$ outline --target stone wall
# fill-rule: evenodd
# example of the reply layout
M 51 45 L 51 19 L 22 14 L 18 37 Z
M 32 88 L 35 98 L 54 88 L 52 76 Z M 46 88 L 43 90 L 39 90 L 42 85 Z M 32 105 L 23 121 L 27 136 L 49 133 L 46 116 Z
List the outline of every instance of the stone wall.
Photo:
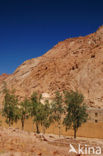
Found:
M 89 108 L 87 111 L 89 116 L 89 120 L 87 121 L 95 123 L 102 122 L 103 122 L 103 109 L 95 108 Z
M 95 138 L 99 138 L 103 139 L 103 109 L 89 108 L 87 111 L 89 115 L 89 120 L 78 129 L 77 136 L 80 137 Z M 25 124 L 25 128 L 23 128 L 27 131 L 33 131 L 35 132 L 36 130 L 35 125 L 33 125 L 31 117 L 30 119 L 26 120 Z M 49 129 L 46 130 L 46 133 L 58 134 L 59 131 L 56 123 L 52 125 L 51 125 Z M 66 131 L 64 126 L 62 126 L 61 129 L 61 133 L 62 135 L 70 137 L 73 136 L 73 130 L 71 129 L 67 131 Z M 9 126 L 5 123 L 5 119 L 4 118 L 0 116 L 0 118 L 2 121 L 2 125 L 3 127 L 7 127 Z M 13 125 L 13 127 L 21 129 L 21 123 L 19 120 L 18 123 Z M 42 133 L 42 129 L 41 127 L 41 131 Z

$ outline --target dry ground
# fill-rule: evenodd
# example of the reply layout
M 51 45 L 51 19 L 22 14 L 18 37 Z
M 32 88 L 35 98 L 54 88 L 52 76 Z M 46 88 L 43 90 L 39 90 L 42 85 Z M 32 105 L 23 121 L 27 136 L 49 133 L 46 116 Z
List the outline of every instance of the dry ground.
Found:
M 73 144 L 76 147 L 77 144 L 85 145 L 86 144 L 94 147 L 97 146 L 101 146 L 99 147 L 103 148 L 103 140 L 101 139 L 94 139 L 78 138 L 75 140 L 70 137 L 65 137 L 61 136 L 60 140 L 58 137 L 58 136 L 51 134 L 44 134 L 46 135 L 40 134 L 38 135 L 32 132 L 28 132 L 13 128 L 8 128 L 8 129 L 0 127 L 0 156 L 75 156 L 75 154 L 69 154 L 69 144 Z M 103 154 L 103 151 L 102 152 Z

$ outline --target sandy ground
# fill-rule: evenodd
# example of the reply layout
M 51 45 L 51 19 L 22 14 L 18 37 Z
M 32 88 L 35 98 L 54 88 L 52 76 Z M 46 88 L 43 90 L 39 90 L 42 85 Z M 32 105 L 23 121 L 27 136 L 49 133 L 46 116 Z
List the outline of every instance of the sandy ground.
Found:
M 79 156 L 78 154 L 70 153 L 69 154 L 70 144 L 72 144 L 77 150 L 77 145 L 80 144 L 84 147 L 86 143 L 86 145 L 95 147 L 100 146 L 102 150 L 102 152 L 101 156 L 103 156 L 103 140 L 101 139 L 77 138 L 75 141 L 73 138 L 69 137 L 65 137 L 61 136 L 60 139 L 57 135 L 49 134 L 44 134 L 46 135 L 40 134 L 38 135 L 32 132 L 28 132 L 13 128 L 8 128 L 8 129 L 0 127 L 0 156 L 75 156 L 75 155 Z M 91 154 L 90 154 L 91 156 L 93 155 Z

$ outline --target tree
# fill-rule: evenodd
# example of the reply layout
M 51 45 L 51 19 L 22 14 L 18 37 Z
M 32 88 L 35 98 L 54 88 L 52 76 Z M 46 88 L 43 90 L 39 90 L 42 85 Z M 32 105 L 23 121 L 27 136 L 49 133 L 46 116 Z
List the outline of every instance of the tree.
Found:
M 50 105 L 48 100 L 46 100 L 44 104 L 42 102 L 41 104 L 42 95 L 40 94 L 38 94 L 34 92 L 31 97 L 31 116 L 33 117 L 33 121 L 36 125 L 36 132 L 39 133 L 40 133 L 40 131 L 39 126 L 41 125 L 43 129 L 43 133 L 45 133 L 45 129 L 49 128 L 49 127 L 52 122 L 51 110 Z
M 71 91 L 69 92 L 65 92 L 65 102 L 67 106 L 66 109 L 67 113 L 63 123 L 66 127 L 66 131 L 67 130 L 72 127 L 73 127 L 74 133 L 74 138 L 76 138 L 76 133 L 78 129 L 82 124 L 83 123 L 85 123 L 87 121 L 88 115 L 86 112 L 86 105 L 83 103 L 84 99 L 83 95 L 78 93 L 78 92 Z
M 20 113 L 19 111 L 19 113 L 21 121 L 22 126 L 22 130 L 24 130 L 25 119 L 28 119 L 30 114 L 29 115 L 30 101 L 26 98 L 25 97 L 24 101 L 21 102 L 19 106 Z
M 42 108 L 41 113 L 42 111 L 41 115 L 42 115 L 41 125 L 43 128 L 43 133 L 45 133 L 45 129 L 49 128 L 51 124 L 53 121 L 52 115 L 52 111 L 48 100 L 47 99 L 43 105 L 42 103 Z
M 56 91 L 55 96 L 52 103 L 52 116 L 53 120 L 57 122 L 58 124 L 59 134 L 59 138 L 61 134 L 61 128 L 62 120 L 62 116 L 64 112 L 63 103 L 62 95 L 58 92 L 57 93 Z
M 42 96 L 41 95 L 37 95 L 37 94 L 38 93 L 34 92 L 31 97 L 31 109 L 30 107 L 31 116 L 33 117 L 33 121 L 36 125 L 36 132 L 39 133 L 40 133 L 39 126 L 41 124 L 42 118 L 42 111 L 41 111 L 43 106 L 42 106 L 41 102 L 41 98 Z
M 8 89 L 5 88 L 4 92 L 5 94 L 4 101 L 3 105 L 4 103 L 3 112 L 2 110 L 2 115 L 6 117 L 6 121 L 8 125 L 9 123 L 9 126 L 11 126 L 15 121 L 16 123 L 19 118 L 19 113 L 18 104 L 18 100 L 17 95 L 16 97 L 13 91 L 10 92 Z

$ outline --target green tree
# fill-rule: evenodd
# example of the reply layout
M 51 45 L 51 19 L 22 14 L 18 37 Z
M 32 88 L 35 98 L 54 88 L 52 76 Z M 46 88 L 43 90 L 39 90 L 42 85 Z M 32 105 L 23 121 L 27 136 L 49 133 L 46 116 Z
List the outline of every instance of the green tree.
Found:
M 52 116 L 53 120 L 57 122 L 59 131 L 59 138 L 61 134 L 61 127 L 64 110 L 63 103 L 62 95 L 58 92 L 57 93 L 56 91 L 55 96 L 52 102 Z
M 64 122 L 62 123 L 66 126 L 66 130 L 67 130 L 72 127 L 73 127 L 74 133 L 74 138 L 76 138 L 76 134 L 78 129 L 82 124 L 83 123 L 85 123 L 87 121 L 88 115 L 86 112 L 86 105 L 83 103 L 84 99 L 83 95 L 78 93 L 78 92 L 71 91 L 69 92 L 65 92 L 65 102 L 67 106 L 66 109 L 66 117 L 64 118 Z
M 50 126 L 53 121 L 52 115 L 52 111 L 48 100 L 47 99 L 44 103 L 43 105 L 42 103 L 42 108 L 41 113 L 42 111 L 41 115 L 42 115 L 41 125 L 43 128 L 43 133 L 45 133 L 45 130 L 50 127 Z
M 25 97 L 24 101 L 21 102 L 19 106 L 19 113 L 22 126 L 22 130 L 24 130 L 24 128 L 25 120 L 29 118 L 30 114 L 29 112 L 30 106 L 30 101 L 26 98 Z
M 40 133 L 39 126 L 41 124 L 42 118 L 42 111 L 41 111 L 43 107 L 41 103 L 41 97 L 43 96 L 36 94 L 38 93 L 34 92 L 31 97 L 31 108 L 30 109 L 31 115 L 33 118 L 33 123 L 37 124 L 36 125 L 36 132 L 39 133 Z
M 3 101 L 4 106 L 2 111 L 2 115 L 6 117 L 6 121 L 8 125 L 9 124 L 10 127 L 13 123 L 13 122 L 17 122 L 17 121 L 19 118 L 19 113 L 18 104 L 18 100 L 17 95 L 16 97 L 13 91 L 10 92 L 8 89 L 5 88 L 4 92 L 5 94 L 4 99 L 4 103 Z

